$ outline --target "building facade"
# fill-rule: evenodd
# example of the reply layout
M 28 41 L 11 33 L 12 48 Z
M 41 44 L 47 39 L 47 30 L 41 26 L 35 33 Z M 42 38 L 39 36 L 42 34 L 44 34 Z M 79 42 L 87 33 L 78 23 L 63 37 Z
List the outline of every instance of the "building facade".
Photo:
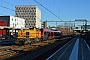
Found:
M 0 29 L 0 40 L 3 34 L 4 36 L 6 34 L 6 30 L 2 29 Z M 2 20 L 0 20 L 0 26 L 7 26 L 7 22 Z
M 7 23 L 8 28 L 9 27 L 22 29 L 25 28 L 25 19 L 19 18 L 20 17 L 8 16 L 0 16 L 0 20 L 8 22 Z
M 20 6 L 16 6 L 15 9 L 15 16 L 22 18 L 26 19 L 25 20 L 25 28 L 31 28 L 36 27 L 37 28 L 41 28 L 41 12 L 39 8 L 35 5 L 23 5 L 25 6 L 21 5 Z

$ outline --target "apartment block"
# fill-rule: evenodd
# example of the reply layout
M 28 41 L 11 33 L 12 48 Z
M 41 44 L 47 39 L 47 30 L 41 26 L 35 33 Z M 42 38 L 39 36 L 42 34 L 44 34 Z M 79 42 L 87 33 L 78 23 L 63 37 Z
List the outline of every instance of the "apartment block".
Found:
M 25 28 L 31 28 L 36 27 L 37 28 L 41 28 L 41 12 L 39 8 L 35 5 L 17 5 L 15 8 L 15 16 L 18 17 L 25 19 Z

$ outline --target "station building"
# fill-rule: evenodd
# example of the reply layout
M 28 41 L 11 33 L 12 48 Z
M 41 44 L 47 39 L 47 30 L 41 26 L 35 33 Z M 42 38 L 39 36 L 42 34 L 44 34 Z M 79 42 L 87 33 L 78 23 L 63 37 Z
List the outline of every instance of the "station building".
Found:
M 15 16 L 18 17 L 25 19 L 25 28 L 31 28 L 36 27 L 37 28 L 41 28 L 41 12 L 39 8 L 35 5 L 17 5 L 15 8 Z
M 19 28 L 20 29 L 25 28 L 25 19 L 19 18 L 20 17 L 8 16 L 0 16 L 0 20 L 6 22 L 7 23 L 6 26 L 14 28 Z

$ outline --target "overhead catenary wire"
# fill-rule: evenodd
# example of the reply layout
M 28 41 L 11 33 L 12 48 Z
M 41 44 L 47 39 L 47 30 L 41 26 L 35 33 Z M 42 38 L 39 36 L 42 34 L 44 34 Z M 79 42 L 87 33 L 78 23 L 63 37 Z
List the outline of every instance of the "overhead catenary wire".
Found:
M 37 1 L 35 0 L 34 1 L 40 5 L 52 14 L 59 19 L 62 20 L 62 19 L 55 14 L 47 8 Z
M 60 13 L 67 19 L 63 14 L 57 5 L 54 1 L 54 0 L 53 1 L 53 2 L 56 6 L 59 11 L 59 16 L 60 18 Z
M 14 5 L 4 0 L 1 0 L 4 2 L 12 6 L 14 6 Z
M 13 11 L 16 11 L 12 9 L 4 6 L 1 4 L 0 7 L 3 8 Z M 0 0 L 12 6 L 15 6 L 13 4 L 6 2 L 8 1 L 2 0 Z
M 61 20 L 60 17 L 59 17 L 56 15 L 51 11 L 47 8 L 38 2 L 39 1 L 33 0 L 36 2 L 48 11 Z M 2 8 L 5 8 L 10 10 L 15 11 L 15 10 L 9 8 L 1 5 Z M 12 6 L 15 6 L 13 4 L 6 2 L 8 1 L 2 0 L 4 2 Z M 24 2 L 24 0 L 22 1 Z M 24 4 L 25 3 L 23 3 L 23 4 Z
M 59 18 L 60 16 L 60 10 L 56 4 L 55 4 L 54 0 L 53 1 L 53 2 L 56 6 L 59 11 Z
M 0 15 L 4 15 L 6 14 L 0 13 Z
M 14 10 L 9 8 L 1 5 L 0 7 L 13 11 L 16 11 Z

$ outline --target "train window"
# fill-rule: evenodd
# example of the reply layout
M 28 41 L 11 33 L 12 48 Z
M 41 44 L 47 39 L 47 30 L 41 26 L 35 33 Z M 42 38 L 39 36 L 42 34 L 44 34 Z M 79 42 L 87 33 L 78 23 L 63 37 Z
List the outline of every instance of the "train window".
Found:
M 26 32 L 26 35 L 29 35 L 29 32 Z
M 43 33 L 46 34 L 46 32 Z
M 29 32 L 26 32 L 26 38 L 29 38 Z

